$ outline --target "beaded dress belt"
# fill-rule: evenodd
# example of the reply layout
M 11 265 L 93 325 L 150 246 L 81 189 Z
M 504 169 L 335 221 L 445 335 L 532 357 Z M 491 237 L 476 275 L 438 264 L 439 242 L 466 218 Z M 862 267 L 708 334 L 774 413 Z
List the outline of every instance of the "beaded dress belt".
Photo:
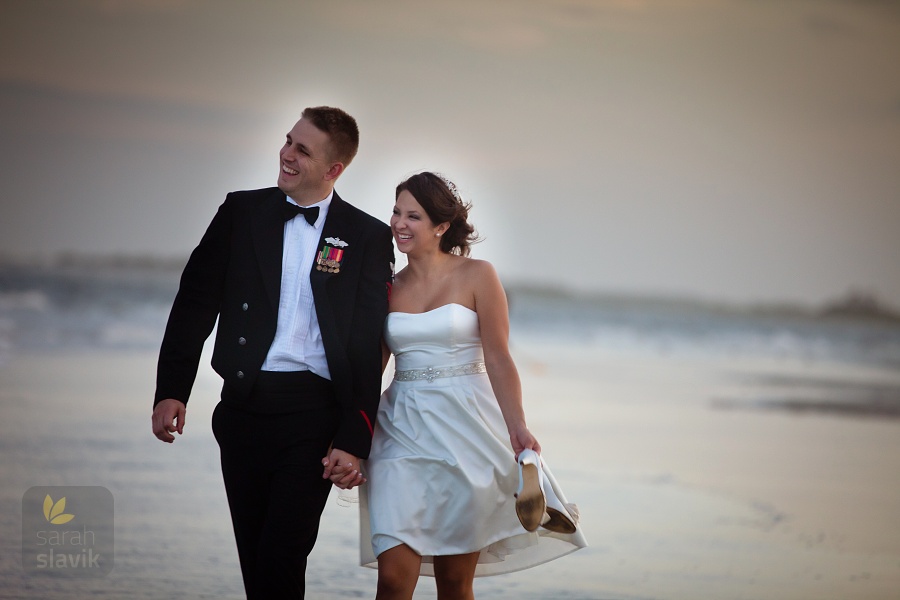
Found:
M 410 381 L 425 380 L 432 383 L 435 378 L 449 377 L 474 374 L 485 373 L 486 369 L 485 363 L 481 362 L 476 362 L 463 365 L 446 367 L 429 367 L 425 369 L 418 369 L 398 371 L 395 372 L 394 379 L 398 381 Z

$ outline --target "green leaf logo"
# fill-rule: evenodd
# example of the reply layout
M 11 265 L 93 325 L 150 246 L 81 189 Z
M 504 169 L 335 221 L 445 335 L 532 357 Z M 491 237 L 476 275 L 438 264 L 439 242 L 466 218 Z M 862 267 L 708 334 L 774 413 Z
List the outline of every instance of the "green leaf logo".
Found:
M 67 498 L 63 497 L 55 503 L 49 494 L 45 497 L 43 504 L 43 512 L 47 521 L 55 525 L 59 525 L 67 523 L 73 519 L 75 515 L 64 513 Z

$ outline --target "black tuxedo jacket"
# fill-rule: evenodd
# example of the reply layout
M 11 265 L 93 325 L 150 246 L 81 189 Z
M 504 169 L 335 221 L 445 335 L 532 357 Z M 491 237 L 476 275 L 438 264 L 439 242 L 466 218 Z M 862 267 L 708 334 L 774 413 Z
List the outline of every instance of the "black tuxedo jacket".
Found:
M 154 404 L 169 397 L 187 403 L 197 373 L 202 347 L 218 319 L 218 326 L 211 366 L 223 379 L 229 400 L 250 408 L 250 393 L 275 334 L 281 282 L 285 194 L 277 188 L 229 193 L 184 269 L 161 347 Z M 330 273 L 310 264 L 309 277 L 331 377 L 342 415 L 333 446 L 363 458 L 368 456 L 381 388 L 381 335 L 388 308 L 388 291 L 394 257 L 390 227 L 347 203 L 334 193 L 318 247 L 323 247 L 326 238 L 338 238 L 346 243 L 338 273 Z

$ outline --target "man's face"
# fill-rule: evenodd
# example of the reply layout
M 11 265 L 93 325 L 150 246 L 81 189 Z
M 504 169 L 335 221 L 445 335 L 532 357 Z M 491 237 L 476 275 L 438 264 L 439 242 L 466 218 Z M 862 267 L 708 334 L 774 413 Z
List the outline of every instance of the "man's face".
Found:
M 334 179 L 327 176 L 333 164 L 330 155 L 330 140 L 328 135 L 314 126 L 311 122 L 301 118 L 286 136 L 286 141 L 280 152 L 280 168 L 277 184 L 279 188 L 299 204 L 311 204 L 322 200 L 328 192 Z

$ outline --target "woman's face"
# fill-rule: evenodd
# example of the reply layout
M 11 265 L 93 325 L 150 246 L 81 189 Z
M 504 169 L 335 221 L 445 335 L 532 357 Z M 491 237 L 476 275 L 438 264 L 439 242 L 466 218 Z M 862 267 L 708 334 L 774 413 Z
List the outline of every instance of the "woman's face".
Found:
M 445 225 L 434 225 L 428 215 L 415 198 L 408 190 L 403 190 L 397 197 L 390 223 L 394 238 L 399 251 L 407 254 L 412 251 L 439 247 L 440 234 L 446 229 Z

